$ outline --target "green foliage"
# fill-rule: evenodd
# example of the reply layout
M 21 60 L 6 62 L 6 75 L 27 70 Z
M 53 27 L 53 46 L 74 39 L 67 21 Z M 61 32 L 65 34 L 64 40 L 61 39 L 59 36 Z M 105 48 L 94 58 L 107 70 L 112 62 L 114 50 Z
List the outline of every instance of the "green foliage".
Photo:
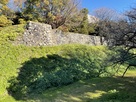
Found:
M 88 34 L 88 23 L 87 14 L 84 18 L 83 16 L 83 20 L 80 26 L 79 33 Z
M 43 47 L 45 48 L 41 47 L 40 48 L 38 47 L 34 47 L 18 46 L 14 46 L 8 43 L 3 43 L 5 44 L 0 44 L 0 102 L 1 102 L 1 98 L 3 97 L 5 98 L 7 94 L 7 87 L 8 87 L 10 83 L 8 81 L 10 78 L 14 76 L 14 77 L 18 75 L 18 73 L 19 69 L 17 68 L 20 68 L 25 61 L 27 61 L 32 58 L 37 58 L 42 56 L 46 56 L 46 54 L 50 54 L 57 53 L 60 48 L 62 47 L 56 47 L 50 48 L 52 47 Z
M 68 24 L 65 25 L 69 28 L 69 31 L 72 32 L 84 34 L 89 34 L 95 32 L 95 26 L 97 25 L 93 24 L 89 24 L 87 14 L 88 14 L 88 10 L 85 8 L 81 10 L 80 13 L 72 18 L 71 19 L 70 23 L 69 21 Z
M 0 16 L 4 15 L 6 18 L 0 17 L 0 20 L 2 19 L 2 20 L 4 20 L 4 24 L 5 24 L 5 22 L 9 23 L 9 21 L 8 22 L 7 21 L 5 21 L 7 17 L 9 19 L 11 20 L 12 18 L 14 18 L 14 12 L 8 7 L 8 2 L 9 2 L 9 0 L 0 0 Z M 1 23 L 3 24 L 1 21 L 0 21 L 0 25 Z M 11 21 L 10 21 L 11 22 Z M 1 26 L 0 27 L 1 27 Z
M 88 27 L 88 32 L 89 34 L 94 33 L 96 33 L 97 25 L 98 24 L 89 24 Z
M 1 4 L 2 4 L 6 5 L 8 2 L 8 0 L 1 0 L 0 3 Z
M 26 24 L 26 21 L 25 20 L 20 18 L 18 21 L 19 21 L 19 24 Z
M 3 10 L 7 9 L 7 6 L 6 6 L 8 2 L 8 0 L 1 0 L 0 3 L 0 15 L 3 14 Z
M 105 59 L 110 56 L 107 53 L 111 52 L 105 47 L 101 46 L 95 46 L 73 45 L 67 45 L 51 47 L 34 47 L 18 46 L 14 46 L 10 44 L 6 43 L 7 44 L 1 44 L 0 47 L 0 80 L 0 95 L 2 102 L 8 102 L 10 99 L 13 100 L 12 98 L 8 96 L 7 88 L 8 90 L 10 95 L 16 99 L 18 99 L 25 98 L 29 96 L 29 93 L 33 93 L 33 94 L 41 92 L 43 92 L 43 90 L 47 90 L 49 88 L 57 86 L 67 85 L 79 80 L 86 79 L 90 79 L 90 85 L 87 81 L 85 86 L 81 85 L 80 89 L 83 87 L 87 86 L 87 91 L 87 93 L 89 89 L 92 90 L 92 88 L 88 87 L 88 85 L 94 86 L 96 89 L 95 85 L 96 85 L 100 86 L 103 90 L 102 86 L 106 84 L 106 89 L 107 87 L 106 83 L 110 81 L 104 79 L 103 81 L 100 77 L 100 79 L 97 83 L 93 84 L 93 80 L 96 80 L 91 78 L 97 77 L 99 75 L 105 74 L 107 64 L 104 59 Z M 113 91 L 108 91 L 110 92 L 106 95 L 111 94 L 115 94 L 113 89 Z M 111 97 L 112 100 L 112 95 L 109 96 L 104 96 L 107 97 Z M 110 79 L 111 81 L 116 83 L 115 81 Z M 102 82 L 104 83 L 102 84 L 98 84 L 98 83 Z M 86 90 L 81 90 L 81 92 L 84 91 Z M 111 85 L 115 86 L 111 83 L 110 85 Z M 58 92 L 57 90 L 56 95 Z M 133 95 L 132 98 L 134 98 Z M 122 98 L 125 99 L 125 97 Z M 128 99 L 131 100 L 131 98 Z M 98 91 L 98 86 L 97 89 Z M 49 92 L 48 95 L 49 97 Z M 4 101 L 2 100 L 5 99 Z M 5 100 L 7 99 L 8 101 Z
M 20 24 L 22 25 L 17 25 L 5 27 L 2 27 L 0 31 L 0 44 L 5 43 L 7 43 L 7 41 L 13 41 L 18 37 L 16 36 L 22 35 L 22 34 L 24 31 L 24 24 Z
M 0 15 L 0 27 L 4 27 L 7 26 L 12 25 L 13 22 L 10 20 L 8 20 L 6 16 L 2 15 Z
M 88 23 L 89 25 L 87 16 L 88 12 L 88 9 L 85 8 L 80 11 L 83 16 L 83 17 L 82 21 L 80 25 L 79 32 L 84 34 L 88 34 Z
M 32 93 L 37 93 L 42 92 L 49 88 L 59 86 L 67 85 L 79 80 L 92 78 L 97 77 L 102 74 L 105 73 L 105 67 L 108 65 L 104 64 L 104 59 L 107 58 L 106 53 L 102 51 L 106 49 L 103 47 L 91 47 L 78 45 L 74 46 L 73 45 L 71 46 L 63 46 L 63 47 L 59 52 L 59 53 L 47 55 L 46 57 L 34 58 L 32 58 L 28 61 L 23 63 L 23 64 L 19 71 L 19 75 L 17 77 L 13 77 L 9 82 L 11 83 L 9 88 L 8 89 L 9 93 L 10 91 L 13 96 L 19 96 L 14 98 L 16 98 L 16 99 L 20 98 L 25 95 Z M 97 55 L 93 54 L 97 52 Z M 100 50 L 101 48 L 101 52 Z
M 61 26 L 62 25 L 74 15 L 76 14 L 78 4 L 78 0 L 39 0 L 41 1 L 35 0 L 25 0 L 23 7 L 23 17 L 27 20 L 37 20 L 37 21 L 46 23 L 52 25 L 52 28 L 56 28 L 55 29 Z

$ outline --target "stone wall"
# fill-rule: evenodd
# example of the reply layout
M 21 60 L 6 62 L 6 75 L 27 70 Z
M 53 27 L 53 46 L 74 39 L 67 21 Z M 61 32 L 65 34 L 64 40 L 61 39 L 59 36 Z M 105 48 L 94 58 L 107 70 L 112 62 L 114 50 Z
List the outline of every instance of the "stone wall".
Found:
M 68 32 L 68 33 L 60 31 L 61 30 L 53 30 L 50 25 L 46 24 L 45 24 L 34 22 L 30 21 L 32 22 L 29 22 L 26 26 L 26 31 L 24 33 L 22 38 L 18 39 L 18 44 L 23 44 L 29 46 L 51 46 L 65 44 L 70 44 L 72 43 L 81 44 L 98 45 L 102 44 L 100 42 L 100 37 L 98 36 L 85 35 L 85 34 L 72 33 Z

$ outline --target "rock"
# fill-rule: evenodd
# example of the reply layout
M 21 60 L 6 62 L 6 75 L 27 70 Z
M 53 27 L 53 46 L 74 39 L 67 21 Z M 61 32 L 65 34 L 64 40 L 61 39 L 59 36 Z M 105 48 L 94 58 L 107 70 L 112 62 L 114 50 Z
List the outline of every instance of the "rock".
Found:
M 23 35 L 23 38 L 19 40 L 23 40 L 21 41 L 19 41 L 18 44 L 24 44 L 28 46 L 51 46 L 65 44 L 75 43 L 80 44 L 98 45 L 102 44 L 100 42 L 100 37 L 98 36 L 94 36 L 82 34 L 67 32 L 69 33 L 65 33 L 60 30 L 53 30 L 51 26 L 51 25 L 35 22 L 30 21 L 26 26 L 26 30 Z M 105 43 L 106 45 L 106 42 Z

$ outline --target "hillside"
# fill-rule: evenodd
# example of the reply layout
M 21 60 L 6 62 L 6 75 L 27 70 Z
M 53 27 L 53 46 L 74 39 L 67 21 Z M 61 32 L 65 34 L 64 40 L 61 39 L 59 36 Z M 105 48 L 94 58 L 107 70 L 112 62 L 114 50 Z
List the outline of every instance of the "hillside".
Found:
M 48 47 L 42 46 L 35 46 L 15 45 L 11 43 L 16 40 L 18 36 L 22 36 L 22 32 L 24 31 L 24 25 L 17 25 L 3 28 L 0 32 L 1 39 L 0 40 L 0 102 L 135 102 L 136 98 L 135 84 L 136 82 L 136 70 L 132 69 L 127 72 L 127 75 L 123 78 L 119 77 L 123 74 L 115 75 L 116 68 L 111 67 L 111 62 L 107 61 L 115 52 L 111 50 L 104 46 L 93 46 L 77 44 L 64 45 Z M 122 65 L 121 68 L 123 69 L 125 66 Z

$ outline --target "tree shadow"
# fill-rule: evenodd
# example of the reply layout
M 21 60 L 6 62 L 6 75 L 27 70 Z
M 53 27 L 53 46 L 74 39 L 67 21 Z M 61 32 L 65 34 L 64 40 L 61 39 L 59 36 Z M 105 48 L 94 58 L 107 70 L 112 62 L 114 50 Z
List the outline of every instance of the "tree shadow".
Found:
M 90 72 L 90 68 L 91 62 L 90 62 L 87 64 L 86 64 L 78 59 L 76 58 L 65 58 L 56 54 L 52 55 L 47 55 L 47 58 L 43 57 L 39 58 L 33 58 L 30 60 L 24 63 L 23 64 L 21 68 L 19 68 L 19 72 L 17 77 L 14 77 L 9 80 L 10 85 L 7 89 L 9 94 L 15 98 L 17 100 L 23 100 L 28 99 L 30 94 L 37 94 L 41 93 L 47 89 L 53 87 L 57 87 L 65 85 L 68 85 L 79 80 L 86 79 L 98 76 L 99 73 L 96 73 L 96 72 L 92 70 Z M 84 69 L 85 68 L 87 69 Z
M 25 100 L 25 101 L 29 100 L 41 102 L 94 102 L 125 102 L 126 99 L 129 102 L 136 102 L 131 98 L 135 99 L 135 95 L 136 91 L 135 92 L 136 86 L 135 87 L 136 82 L 136 78 L 128 77 L 120 78 L 122 77 L 117 77 L 99 78 L 96 76 L 100 73 L 96 72 L 97 68 L 93 62 L 89 61 L 89 62 L 81 60 L 76 57 L 65 57 L 55 54 L 53 55 L 47 55 L 47 57 L 35 58 L 33 58 L 28 61 L 24 63 L 23 63 L 21 68 L 19 68 L 19 72 L 17 77 L 14 77 L 9 80 L 10 85 L 7 89 L 9 94 L 17 100 Z M 91 97 L 94 95 L 99 94 L 100 91 L 100 93 L 99 97 Z M 91 79 L 89 78 L 95 78 L 87 81 L 83 79 Z M 80 82 L 75 83 L 73 83 L 77 81 L 78 81 Z M 83 80 L 85 81 L 80 81 L 79 80 Z
M 18 74 L 17 78 L 14 78 L 9 81 L 11 84 L 9 88 L 8 89 L 9 94 L 10 94 L 17 100 L 32 100 L 40 102 L 92 102 L 135 102 L 136 98 L 136 85 L 135 87 L 136 81 L 136 77 L 123 77 L 125 78 L 119 77 L 113 77 L 95 78 L 87 80 L 77 82 L 73 84 L 71 84 L 72 82 L 80 80 L 77 78 L 83 79 L 87 76 L 85 72 L 81 70 L 80 69 L 79 71 L 80 67 L 75 66 L 78 64 L 78 66 L 84 64 L 79 61 L 80 60 L 74 59 L 64 58 L 58 55 L 48 55 L 48 57 L 47 58 L 43 57 L 39 58 L 34 58 L 24 63 Z M 46 83 L 44 78 L 48 78 L 48 76 L 44 76 L 50 73 L 53 74 L 53 78 L 52 76 L 51 79 L 50 85 L 52 85 L 52 88 Z M 64 70 L 66 73 L 69 68 L 71 69 L 68 73 L 63 74 Z M 66 83 L 60 84 L 62 80 L 66 80 L 64 82 L 66 81 Z M 98 95 L 98 97 L 93 97 L 93 95 Z M 42 82 L 45 84 L 40 84 L 38 83 Z M 42 94 L 38 92 L 40 91 L 40 92 L 44 91 Z M 71 71 L 72 74 L 67 74 Z M 74 67 L 72 71 L 71 66 Z M 70 76 L 75 76 L 71 78 Z M 45 87 L 41 86 L 43 85 L 47 87 Z M 73 74 L 73 71 L 76 72 Z M 55 74 L 52 72 L 56 72 Z M 60 80 L 56 79 L 60 78 Z M 42 89 L 41 91 L 38 89 Z
M 135 102 L 136 98 L 136 89 L 135 91 L 136 87 L 135 85 L 136 83 L 136 77 L 123 77 L 125 78 L 119 77 L 113 77 L 111 78 L 106 78 L 102 79 L 104 78 L 100 79 L 103 81 L 104 85 L 103 87 L 99 87 L 99 85 L 96 86 L 98 87 L 97 90 L 104 91 L 104 93 L 102 93 L 99 97 L 87 99 L 89 100 L 86 102 Z
M 44 102 L 46 99 L 46 98 L 51 100 L 47 102 L 50 102 L 86 102 L 135 102 L 136 98 L 136 85 L 135 87 L 136 81 L 136 76 L 135 78 L 131 77 L 123 77 L 125 78 L 119 77 L 107 77 L 103 78 L 97 78 L 89 80 L 85 80 L 85 81 L 75 83 L 71 85 L 66 86 L 61 88 L 55 89 L 50 90 L 43 94 L 43 99 L 41 98 L 39 98 L 40 102 Z M 35 101 L 38 98 L 34 98 Z M 55 96 L 56 95 L 58 96 Z

